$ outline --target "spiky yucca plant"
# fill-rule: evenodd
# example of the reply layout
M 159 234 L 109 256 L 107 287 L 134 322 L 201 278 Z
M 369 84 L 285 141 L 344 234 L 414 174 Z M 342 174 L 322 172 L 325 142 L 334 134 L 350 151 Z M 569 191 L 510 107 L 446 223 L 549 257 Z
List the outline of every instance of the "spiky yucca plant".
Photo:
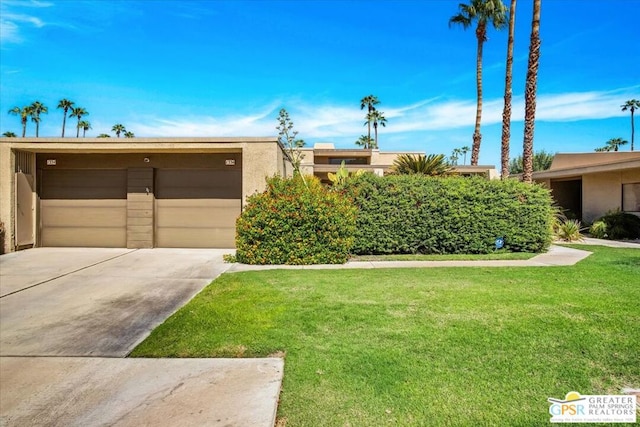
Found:
M 441 154 L 436 155 L 432 154 L 427 156 L 423 155 L 402 154 L 396 158 L 391 168 L 391 172 L 398 175 L 409 174 L 419 174 L 431 176 L 444 176 L 454 174 L 453 168 L 445 162 L 445 156 Z

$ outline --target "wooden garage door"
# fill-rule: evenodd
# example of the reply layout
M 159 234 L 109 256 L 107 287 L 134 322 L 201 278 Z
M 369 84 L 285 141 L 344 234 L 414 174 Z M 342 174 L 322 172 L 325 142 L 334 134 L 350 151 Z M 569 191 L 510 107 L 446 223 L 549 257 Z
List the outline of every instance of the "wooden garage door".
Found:
M 69 170 L 47 169 L 41 171 L 40 208 L 41 246 L 100 247 L 126 247 L 126 226 L 127 170 Z
M 241 211 L 241 169 L 226 170 L 222 169 L 157 169 L 155 191 L 156 199 L 156 231 L 155 235 L 157 247 L 212 248 L 235 248 L 235 222 Z

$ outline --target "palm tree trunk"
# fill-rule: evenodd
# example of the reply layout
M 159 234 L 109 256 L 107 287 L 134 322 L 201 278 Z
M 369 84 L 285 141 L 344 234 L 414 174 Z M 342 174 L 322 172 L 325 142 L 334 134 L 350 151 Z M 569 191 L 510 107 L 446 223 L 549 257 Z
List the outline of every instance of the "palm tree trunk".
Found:
M 630 150 L 633 151 L 634 151 L 634 131 L 635 133 L 634 126 L 634 108 L 631 108 L 631 131 L 632 129 L 631 136 L 631 145 Z
M 482 64 L 483 46 L 486 36 L 486 25 L 479 23 L 476 32 L 478 42 L 477 47 L 477 62 L 476 66 L 477 88 L 477 105 L 475 125 L 473 139 L 471 161 L 471 165 L 477 165 L 482 137 L 480 131 L 482 111 Z
M 378 146 L 378 126 L 377 122 L 374 122 L 374 127 L 375 143 L 374 147 L 377 148 Z
M 61 137 L 63 137 L 64 139 L 66 123 L 67 110 L 65 109 L 62 111 L 64 112 L 63 121 L 62 132 Z
M 80 122 L 80 116 L 78 116 L 77 134 L 76 137 L 79 138 Z
M 509 29 L 506 64 L 505 89 L 502 128 L 501 153 L 501 179 L 504 180 L 508 178 L 509 174 L 510 140 L 510 124 L 512 109 L 512 79 L 513 57 L 515 22 L 515 18 L 516 0 L 511 0 L 509 23 Z
M 522 181 L 528 183 L 532 183 L 533 161 L 533 150 L 537 83 L 537 75 L 539 63 L 540 47 L 540 40 L 539 33 L 541 0 L 534 0 L 533 9 L 532 29 L 531 33 L 527 74 L 525 89 L 525 118 L 524 129 L 523 152 L 523 170 Z
M 39 121 L 36 121 L 36 138 L 39 137 Z

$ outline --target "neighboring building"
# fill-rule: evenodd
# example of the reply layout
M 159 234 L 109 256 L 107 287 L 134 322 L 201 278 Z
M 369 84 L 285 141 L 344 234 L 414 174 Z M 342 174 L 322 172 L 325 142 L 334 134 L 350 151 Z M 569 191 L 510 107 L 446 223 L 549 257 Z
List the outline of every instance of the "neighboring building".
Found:
M 381 151 L 377 149 L 363 149 L 359 148 L 347 149 L 336 149 L 333 143 L 316 143 L 313 148 L 302 148 L 301 150 L 304 154 L 301 164 L 302 173 L 317 176 L 324 184 L 329 182 L 327 174 L 330 172 L 335 173 L 344 160 L 346 169 L 352 171 L 363 170 L 379 175 L 383 175 L 389 172 L 396 158 L 402 154 L 419 155 L 426 155 L 422 152 Z M 454 170 L 463 176 L 478 175 L 485 176 L 490 179 L 494 179 L 498 177 L 494 166 L 454 166 Z
M 291 163 L 276 138 L 134 138 L 130 139 L 66 138 L 0 138 L 0 220 L 5 228 L 4 251 L 9 252 L 20 248 L 40 246 L 111 247 L 143 248 L 158 247 L 208 247 L 231 248 L 235 245 L 235 222 L 247 197 L 265 189 L 265 178 L 276 174 L 287 175 L 291 173 Z
M 591 153 L 561 153 L 556 154 L 549 170 L 533 172 L 533 179 L 537 182 L 544 184 L 551 189 L 552 194 L 558 205 L 567 210 L 574 216 L 586 223 L 590 223 L 602 216 L 609 210 L 620 209 L 640 216 L 640 152 L 595 152 Z

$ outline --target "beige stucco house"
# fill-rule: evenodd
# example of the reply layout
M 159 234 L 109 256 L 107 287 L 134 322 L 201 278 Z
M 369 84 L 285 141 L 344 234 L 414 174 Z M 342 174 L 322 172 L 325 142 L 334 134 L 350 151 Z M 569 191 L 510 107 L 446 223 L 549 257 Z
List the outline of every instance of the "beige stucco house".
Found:
M 291 165 L 286 154 L 275 137 L 267 138 L 138 138 L 128 139 L 104 138 L 0 138 L 0 221 L 5 225 L 4 251 L 9 252 L 20 248 L 36 246 L 116 247 L 139 248 L 162 247 L 234 247 L 235 221 L 247 196 L 265 189 L 265 178 L 276 174 L 287 175 L 291 173 Z
M 344 160 L 346 169 L 352 171 L 363 170 L 379 175 L 383 175 L 389 172 L 396 158 L 402 154 L 417 155 L 425 155 L 424 152 L 390 151 L 381 151 L 377 149 L 363 149 L 359 148 L 347 149 L 336 149 L 333 143 L 317 143 L 312 147 L 306 147 L 301 149 L 304 156 L 301 163 L 301 173 L 317 176 L 322 182 L 328 183 L 328 172 L 335 173 Z M 497 179 L 498 175 L 494 166 L 466 166 L 458 165 L 453 168 L 458 174 L 466 176 L 479 175 L 492 179 Z
M 597 219 L 610 210 L 618 209 L 635 214 L 640 216 L 640 152 L 594 152 L 590 153 L 561 153 L 556 154 L 549 170 L 534 172 L 533 179 L 537 182 L 542 183 L 552 190 L 552 194 L 558 205 L 567 210 L 583 222 L 590 223 Z

